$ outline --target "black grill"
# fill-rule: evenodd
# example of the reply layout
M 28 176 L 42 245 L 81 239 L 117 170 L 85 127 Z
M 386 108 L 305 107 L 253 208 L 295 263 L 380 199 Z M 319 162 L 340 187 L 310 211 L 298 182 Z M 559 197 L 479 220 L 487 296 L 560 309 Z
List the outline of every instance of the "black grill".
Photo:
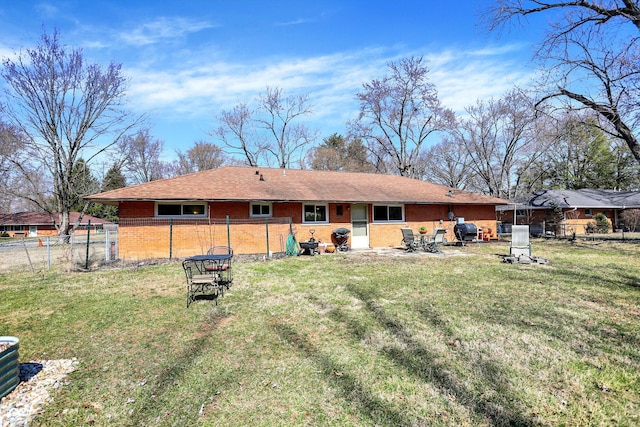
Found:
M 477 228 L 475 224 L 467 223 L 459 223 L 454 226 L 454 234 L 458 240 L 462 242 L 475 240 L 477 236 Z

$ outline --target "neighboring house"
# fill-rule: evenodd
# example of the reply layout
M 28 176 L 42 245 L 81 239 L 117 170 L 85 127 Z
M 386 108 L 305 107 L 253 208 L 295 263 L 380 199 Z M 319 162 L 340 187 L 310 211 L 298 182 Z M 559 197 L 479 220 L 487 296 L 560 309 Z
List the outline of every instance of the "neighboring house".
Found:
M 5 233 L 12 237 L 31 237 L 54 236 L 58 234 L 56 224 L 60 223 L 58 214 L 51 215 L 47 213 L 39 212 L 18 212 L 20 213 L 0 214 L 0 235 Z M 111 223 L 102 219 L 87 215 L 83 215 L 78 228 L 86 230 L 90 220 L 91 226 L 91 230 L 95 232 L 101 232 L 104 226 Z M 80 212 L 70 212 L 70 228 L 79 222 Z
M 119 258 L 140 259 L 173 256 L 180 257 L 206 252 L 207 247 L 229 243 L 237 254 L 254 254 L 282 251 L 291 229 L 299 241 L 308 240 L 312 229 L 315 237 L 323 242 L 332 242 L 332 230 L 342 227 L 351 230 L 349 243 L 352 248 L 398 246 L 402 239 L 400 228 L 426 226 L 430 231 L 441 226 L 449 231 L 447 238 L 452 241 L 454 221 L 459 218 L 496 231 L 495 207 L 508 201 L 398 176 L 374 174 L 247 167 L 223 167 L 187 175 L 140 184 L 89 196 L 87 200 L 119 206 Z M 229 218 L 224 228 L 211 228 L 220 224 L 222 218 Z M 264 224 L 285 224 L 271 231 Z M 264 242 L 265 229 L 267 236 L 267 249 Z
M 640 191 L 626 191 L 582 189 L 580 190 L 541 190 L 520 198 L 513 200 L 511 204 L 497 207 L 499 217 L 502 221 L 502 227 L 507 233 L 511 224 L 530 224 L 536 232 L 535 234 L 549 232 L 564 235 L 574 233 L 585 234 L 588 223 L 595 222 L 595 215 L 602 213 L 608 218 L 614 231 L 621 227 L 620 214 L 627 209 L 640 209 Z

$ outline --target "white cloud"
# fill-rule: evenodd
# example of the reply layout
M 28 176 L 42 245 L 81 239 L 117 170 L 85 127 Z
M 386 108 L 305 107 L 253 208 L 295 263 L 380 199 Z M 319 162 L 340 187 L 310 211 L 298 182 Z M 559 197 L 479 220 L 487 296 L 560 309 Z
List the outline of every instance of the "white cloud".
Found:
M 515 45 L 471 51 L 453 51 L 449 50 L 429 57 L 430 70 L 430 79 L 435 85 L 443 105 L 457 112 L 463 112 L 465 107 L 472 105 L 479 99 L 497 98 L 516 86 L 524 87 L 530 84 L 535 75 L 535 71 L 518 61 L 514 56 L 517 51 Z
M 43 18 L 52 18 L 58 15 L 59 10 L 55 5 L 48 3 L 42 2 L 35 5 L 34 7 L 37 13 Z
M 298 19 L 292 21 L 284 22 L 279 22 L 275 23 L 275 26 L 290 26 L 303 24 L 313 22 L 313 20 L 306 19 L 302 18 L 298 18 Z
M 195 33 L 206 29 L 215 27 L 215 25 L 206 21 L 189 19 L 180 17 L 173 17 L 169 18 L 161 17 L 153 21 L 143 23 L 137 27 L 130 31 L 120 33 L 119 38 L 127 44 L 137 46 L 143 46 L 158 43 L 164 41 L 171 41 L 175 39 L 180 39 L 190 33 Z
M 389 56 L 378 50 L 357 51 L 305 58 L 283 58 L 277 61 L 242 63 L 207 59 L 207 54 L 190 58 L 189 64 L 198 64 L 196 68 L 183 63 L 161 71 L 148 71 L 142 68 L 133 70 L 131 94 L 142 109 L 153 107 L 162 109 L 184 111 L 197 115 L 209 115 L 222 108 L 230 108 L 240 101 L 251 102 L 269 86 L 278 86 L 290 93 L 309 93 L 317 116 L 327 118 L 346 110 L 353 111 L 354 98 L 364 83 L 387 72 L 386 66 Z M 500 96 L 515 85 L 524 85 L 531 77 L 532 71 L 518 66 L 517 62 L 506 58 L 494 49 L 491 55 L 488 50 L 471 52 L 446 50 L 429 56 L 430 79 L 436 86 L 443 104 L 457 111 L 462 111 L 478 99 Z

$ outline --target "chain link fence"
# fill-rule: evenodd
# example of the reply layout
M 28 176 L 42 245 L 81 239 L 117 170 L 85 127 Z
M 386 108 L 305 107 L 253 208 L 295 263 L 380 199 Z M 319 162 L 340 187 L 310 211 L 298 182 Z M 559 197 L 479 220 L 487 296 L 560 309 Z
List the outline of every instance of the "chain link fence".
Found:
M 105 226 L 101 233 L 78 228 L 66 241 L 56 236 L 9 238 L 0 240 L 0 270 L 19 269 L 29 269 L 35 272 L 55 268 L 69 270 L 90 270 L 119 261 L 124 263 L 134 261 L 153 259 L 177 259 L 204 253 L 211 247 L 231 245 L 235 253 L 251 256 L 266 257 L 280 256 L 286 252 L 287 239 L 290 233 L 296 233 L 289 217 L 234 220 L 228 218 L 216 219 L 160 219 L 146 218 L 122 220 L 119 225 Z
M 35 273 L 39 271 L 54 269 L 70 270 L 91 269 L 118 260 L 118 254 L 117 226 L 112 226 L 99 233 L 90 233 L 86 230 L 78 230 L 66 240 L 57 236 L 28 237 L 20 238 L 9 238 L 0 240 L 0 271 L 8 271 L 13 269 L 22 270 L 30 270 Z

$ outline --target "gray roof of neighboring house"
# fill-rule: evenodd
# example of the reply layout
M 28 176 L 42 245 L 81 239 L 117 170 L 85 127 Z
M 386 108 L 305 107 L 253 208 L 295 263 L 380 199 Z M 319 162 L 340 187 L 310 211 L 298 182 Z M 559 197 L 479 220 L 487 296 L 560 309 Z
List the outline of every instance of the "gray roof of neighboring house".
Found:
M 540 190 L 526 196 L 515 199 L 511 201 L 518 206 L 516 208 L 529 209 L 568 208 L 590 208 L 617 209 L 640 208 L 640 191 L 623 191 L 592 189 L 581 189 L 579 190 Z M 513 209 L 513 204 L 512 205 L 500 206 L 496 210 L 504 210 Z
M 52 226 L 56 223 L 60 223 L 59 214 L 56 213 L 52 215 L 44 212 L 19 212 L 17 213 L 0 214 L 0 225 L 45 225 Z M 80 224 L 85 226 L 90 220 L 92 225 L 99 225 L 112 224 L 109 221 L 88 215 L 86 214 L 82 216 Z M 76 224 L 80 218 L 80 212 L 70 212 L 69 215 L 70 224 Z

